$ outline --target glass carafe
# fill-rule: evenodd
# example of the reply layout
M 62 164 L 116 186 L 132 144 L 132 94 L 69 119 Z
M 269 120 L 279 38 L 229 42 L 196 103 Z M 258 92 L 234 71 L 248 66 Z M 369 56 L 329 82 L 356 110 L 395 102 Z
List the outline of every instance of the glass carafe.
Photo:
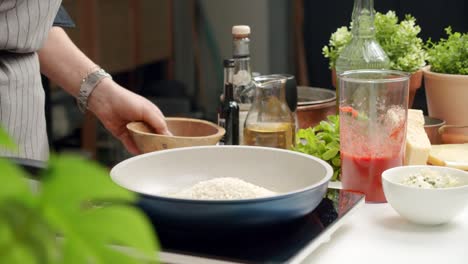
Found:
M 352 29 L 351 27 L 352 38 L 350 42 L 344 47 L 336 61 L 336 65 L 335 67 L 337 75 L 349 70 L 368 69 L 390 69 L 390 62 L 388 57 L 382 47 L 380 46 L 375 37 L 374 20 L 375 13 L 373 0 L 354 0 L 354 6 L 352 16 Z M 337 97 L 337 107 L 339 102 L 340 96 L 339 91 L 341 90 L 337 87 L 336 91 Z
M 375 35 L 374 20 L 375 12 L 373 2 L 373 0 L 355 0 L 352 16 L 352 30 L 351 28 L 352 37 L 351 41 L 344 47 L 336 61 L 336 70 L 338 74 L 348 70 L 361 69 L 388 69 L 390 66 L 390 62 L 385 52 L 376 40 Z
M 256 86 L 254 100 L 246 118 L 244 126 L 244 141 L 245 145 L 260 146 L 287 149 L 291 149 L 295 141 L 296 124 L 296 119 L 294 114 L 291 110 L 287 103 L 286 96 L 286 88 L 287 76 L 279 75 L 268 75 L 256 77 L 254 81 Z

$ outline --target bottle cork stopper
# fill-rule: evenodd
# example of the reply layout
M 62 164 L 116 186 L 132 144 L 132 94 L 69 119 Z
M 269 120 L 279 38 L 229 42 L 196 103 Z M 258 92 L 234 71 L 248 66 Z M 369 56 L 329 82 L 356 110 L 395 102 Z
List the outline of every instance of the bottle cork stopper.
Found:
M 250 27 L 246 25 L 236 25 L 232 27 L 232 34 L 236 36 L 248 36 L 250 33 Z

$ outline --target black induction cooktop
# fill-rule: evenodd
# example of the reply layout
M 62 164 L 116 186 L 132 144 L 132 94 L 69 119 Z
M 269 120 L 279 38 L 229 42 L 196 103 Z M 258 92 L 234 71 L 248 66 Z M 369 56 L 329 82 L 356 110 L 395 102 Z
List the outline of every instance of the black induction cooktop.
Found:
M 337 189 L 328 189 L 324 198 L 314 211 L 304 217 L 294 221 L 273 226 L 258 227 L 250 230 L 217 230 L 213 232 L 177 229 L 163 226 L 155 226 L 162 247 L 161 260 L 165 263 L 247 263 L 299 263 L 323 242 L 328 240 L 333 232 L 349 217 L 350 213 L 364 203 L 364 195 Z

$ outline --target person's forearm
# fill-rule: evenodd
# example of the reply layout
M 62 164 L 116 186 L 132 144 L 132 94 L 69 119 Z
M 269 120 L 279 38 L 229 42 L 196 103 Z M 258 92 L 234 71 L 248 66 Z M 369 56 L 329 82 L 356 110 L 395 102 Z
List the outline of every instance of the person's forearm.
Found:
M 46 42 L 43 48 L 39 52 L 39 56 L 41 72 L 54 82 L 67 91 L 67 92 L 76 97 L 79 93 L 80 84 L 85 76 L 93 71 L 98 69 L 95 63 L 94 63 L 82 52 L 81 52 L 71 40 L 63 29 L 58 27 L 53 27 L 50 31 Z
M 109 78 L 104 78 L 98 83 L 89 96 L 87 102 L 87 107 L 103 124 L 116 138 L 120 139 L 130 152 L 135 153 L 140 153 L 129 133 L 125 126 L 130 122 L 135 121 L 141 121 L 146 123 L 153 127 L 156 133 L 165 134 L 171 134 L 167 127 L 164 116 L 158 107 L 146 99 L 125 89 Z M 90 73 L 99 68 L 83 53 L 78 49 L 61 28 L 52 28 L 44 46 L 39 52 L 39 56 L 41 71 L 45 75 L 75 97 L 78 97 L 82 80 Z

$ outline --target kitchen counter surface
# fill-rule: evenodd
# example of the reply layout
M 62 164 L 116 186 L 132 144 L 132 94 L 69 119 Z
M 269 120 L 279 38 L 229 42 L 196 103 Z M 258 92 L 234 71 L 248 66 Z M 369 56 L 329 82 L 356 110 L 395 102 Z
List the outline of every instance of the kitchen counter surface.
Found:
M 304 262 L 308 264 L 323 263 L 349 263 L 370 264 L 421 263 L 428 264 L 437 263 L 464 264 L 468 263 L 468 207 L 456 218 L 450 223 L 438 226 L 424 226 L 413 224 L 400 217 L 388 203 L 383 204 L 366 204 L 354 213 L 347 222 L 333 234 L 329 242 L 322 245 L 311 254 Z

